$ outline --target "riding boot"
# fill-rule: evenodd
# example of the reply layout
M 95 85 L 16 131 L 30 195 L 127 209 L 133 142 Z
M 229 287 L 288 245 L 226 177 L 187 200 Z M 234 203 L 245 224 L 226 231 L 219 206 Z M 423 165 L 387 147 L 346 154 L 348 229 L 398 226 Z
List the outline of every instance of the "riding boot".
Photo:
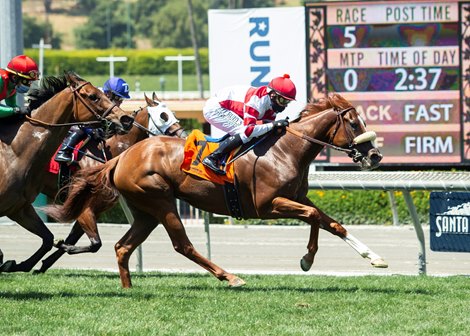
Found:
M 227 173 L 222 169 L 226 167 L 225 166 L 225 162 L 222 166 L 221 161 L 225 156 L 227 154 L 234 149 L 242 145 L 243 143 L 241 138 L 239 134 L 231 136 L 224 140 L 215 151 L 202 160 L 202 164 L 209 168 L 217 174 L 221 175 L 225 175 Z
M 73 151 L 76 145 L 82 140 L 86 138 L 87 134 L 83 129 L 80 128 L 76 130 L 70 130 L 67 137 L 64 140 L 55 158 L 55 161 L 60 163 L 65 162 L 71 162 L 73 159 Z

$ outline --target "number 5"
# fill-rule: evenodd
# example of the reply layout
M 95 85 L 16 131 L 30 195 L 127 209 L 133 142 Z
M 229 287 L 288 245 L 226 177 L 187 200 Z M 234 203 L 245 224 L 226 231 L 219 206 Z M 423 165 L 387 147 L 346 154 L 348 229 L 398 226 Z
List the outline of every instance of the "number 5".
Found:
M 344 47 L 351 47 L 355 46 L 356 42 L 355 32 L 356 28 L 355 26 L 347 26 L 346 28 L 345 26 L 344 37 L 350 42 L 345 42 L 344 45 Z

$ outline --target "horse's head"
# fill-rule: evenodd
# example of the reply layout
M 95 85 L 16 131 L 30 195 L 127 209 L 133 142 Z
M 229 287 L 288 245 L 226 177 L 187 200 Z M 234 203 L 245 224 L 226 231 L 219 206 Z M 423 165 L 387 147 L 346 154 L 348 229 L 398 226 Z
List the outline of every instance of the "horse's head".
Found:
M 70 85 L 70 88 L 73 93 L 74 107 L 74 118 L 78 121 L 89 121 L 98 120 L 104 123 L 104 128 L 116 131 L 128 131 L 132 126 L 134 118 L 110 101 L 103 92 L 88 82 L 82 79 L 74 73 L 67 73 L 65 77 Z
M 162 135 L 177 136 L 183 138 L 187 138 L 187 133 L 184 129 L 180 124 L 174 113 L 170 110 L 166 104 L 159 101 L 154 91 L 152 99 L 148 98 L 144 93 L 144 96 L 148 106 L 147 108 L 149 116 L 149 129 L 156 135 Z
M 365 122 L 360 116 L 354 107 L 350 106 L 345 108 L 333 108 L 333 110 L 337 115 L 337 120 L 331 135 L 331 143 L 336 146 L 347 149 L 349 150 L 348 155 L 352 158 L 355 163 L 360 162 L 362 170 L 371 170 L 377 168 L 383 157 L 375 145 L 376 134 L 372 131 L 367 131 Z

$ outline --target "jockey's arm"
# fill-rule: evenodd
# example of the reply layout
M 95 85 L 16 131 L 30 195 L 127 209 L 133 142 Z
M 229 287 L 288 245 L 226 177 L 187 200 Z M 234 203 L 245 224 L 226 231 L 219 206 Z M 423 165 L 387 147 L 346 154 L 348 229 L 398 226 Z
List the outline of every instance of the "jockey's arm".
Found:
M 16 94 L 12 95 L 14 96 L 9 97 L 4 100 L 5 104 L 0 104 L 0 118 L 2 118 L 10 116 L 15 114 L 14 109 L 16 106 L 17 108 L 16 99 Z
M 267 120 L 258 120 L 257 117 L 261 114 L 252 107 L 248 105 L 245 106 L 244 121 L 245 129 L 244 133 L 245 137 L 242 137 L 244 144 L 253 138 L 261 136 L 265 134 L 273 129 L 273 124 Z

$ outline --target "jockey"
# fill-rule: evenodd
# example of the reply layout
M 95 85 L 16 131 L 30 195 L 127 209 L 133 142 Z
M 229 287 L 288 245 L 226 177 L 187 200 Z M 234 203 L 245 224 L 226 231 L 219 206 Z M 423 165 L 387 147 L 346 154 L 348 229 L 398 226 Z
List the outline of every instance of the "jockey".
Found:
M 5 100 L 5 105 L 0 103 L 0 118 L 7 117 L 13 115 L 25 115 L 30 113 L 29 109 L 25 107 L 18 107 L 16 99 L 16 94 L 19 93 L 23 94 L 27 93 L 33 81 L 37 80 L 39 76 L 38 67 L 34 60 L 27 56 L 23 55 L 19 55 L 12 58 L 5 69 L 0 69 L 0 101 Z
M 55 158 L 55 162 L 73 162 L 73 151 L 75 146 L 90 135 L 102 133 L 102 129 L 98 129 L 76 126 L 72 126 L 67 136 L 64 140 Z M 104 83 L 103 90 L 105 94 L 116 106 L 120 107 L 124 99 L 129 99 L 129 87 L 126 81 L 118 77 L 112 77 Z
M 225 171 L 221 167 L 221 161 L 227 153 L 241 145 L 274 129 L 283 129 L 289 125 L 287 119 L 275 121 L 277 113 L 281 113 L 296 96 L 296 88 L 289 75 L 285 74 L 284 76 L 275 78 L 266 86 L 256 87 L 242 86 L 233 86 L 222 89 L 207 101 L 203 109 L 204 118 L 212 125 L 225 132 L 230 134 L 215 151 L 203 159 L 202 163 L 219 175 L 225 175 Z

